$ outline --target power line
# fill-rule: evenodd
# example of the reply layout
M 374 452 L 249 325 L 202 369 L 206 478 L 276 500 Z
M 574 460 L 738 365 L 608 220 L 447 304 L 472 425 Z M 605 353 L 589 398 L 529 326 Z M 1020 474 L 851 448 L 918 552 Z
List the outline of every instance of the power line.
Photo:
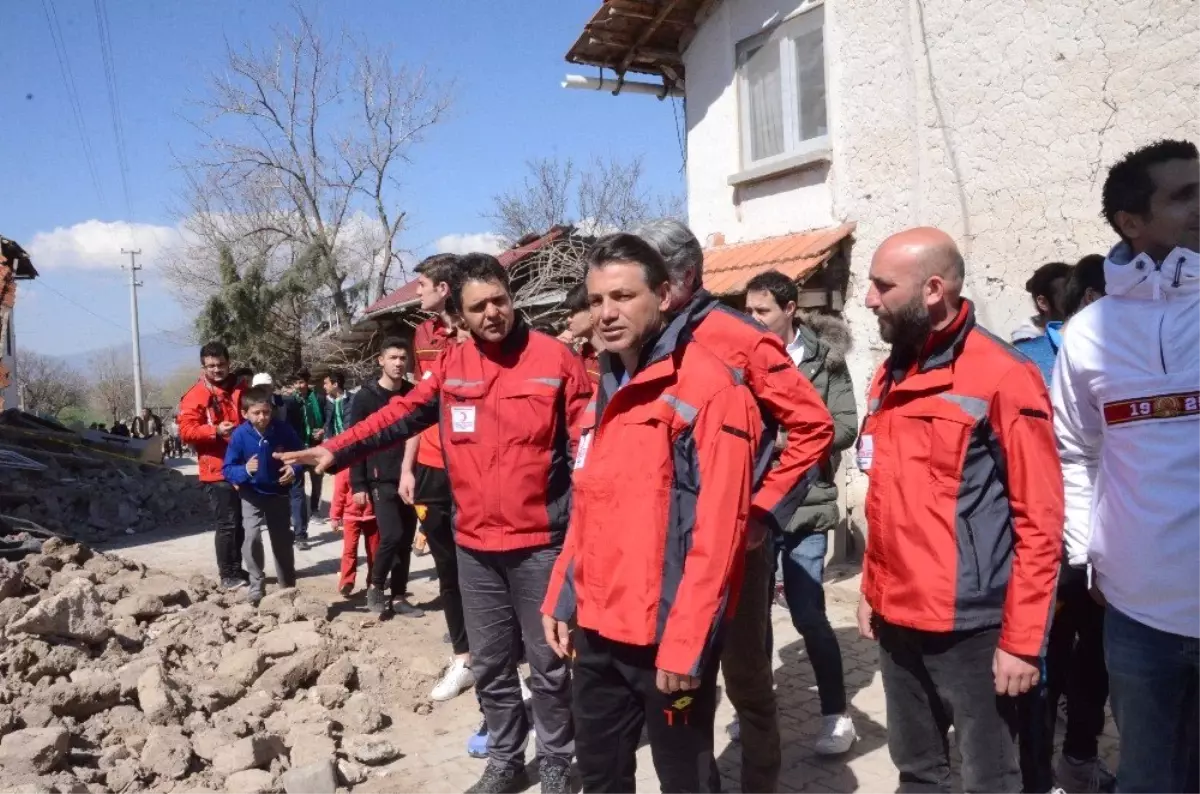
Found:
M 84 118 L 76 84 L 56 11 L 52 0 L 42 0 L 42 5 L 50 32 L 64 85 L 91 179 L 102 208 L 107 204 L 96 164 L 96 160 L 85 125 Z
M 118 160 L 119 171 L 127 218 L 130 224 L 131 239 L 133 235 L 133 216 L 131 198 L 128 181 L 128 164 L 119 95 L 106 5 L 100 0 L 94 0 L 94 8 L 96 17 L 110 113 Z
M 40 289 L 44 288 L 55 294 L 59 297 L 90 315 L 100 320 L 120 329 L 128 332 L 129 328 L 111 319 L 96 313 L 86 306 L 70 297 L 48 284 L 43 277 L 37 280 L 37 287 Z

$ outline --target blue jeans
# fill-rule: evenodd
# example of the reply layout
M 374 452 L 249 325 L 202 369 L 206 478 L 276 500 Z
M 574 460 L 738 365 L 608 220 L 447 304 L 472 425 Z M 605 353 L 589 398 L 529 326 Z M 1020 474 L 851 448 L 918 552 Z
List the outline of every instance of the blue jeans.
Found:
M 816 679 L 823 716 L 846 713 L 846 699 L 842 661 L 839 644 L 826 613 L 823 579 L 827 540 L 826 532 L 786 533 L 777 542 L 782 559 L 782 577 L 786 601 L 795 627 L 803 639 Z
M 1109 606 L 1106 611 L 1104 629 L 1104 648 L 1109 677 L 1111 706 L 1120 736 L 1120 760 L 1117 778 L 1117 792 L 1195 792 L 1200 790 L 1198 747 L 1200 743 L 1200 712 L 1198 708 L 1198 688 L 1200 676 L 1200 640 L 1155 629 L 1139 622 Z
M 319 507 L 321 498 L 322 476 L 304 468 L 291 487 L 289 493 L 293 534 L 295 538 L 307 538 L 310 517 Z M 311 483 L 311 495 L 306 495 L 305 486 L 306 476 Z

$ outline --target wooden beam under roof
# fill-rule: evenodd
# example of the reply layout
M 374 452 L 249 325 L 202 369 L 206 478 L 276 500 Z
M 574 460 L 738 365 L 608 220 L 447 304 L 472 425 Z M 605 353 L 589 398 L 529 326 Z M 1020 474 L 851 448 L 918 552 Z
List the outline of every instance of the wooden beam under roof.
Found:
M 680 0 L 664 0 L 658 12 L 650 22 L 646 24 L 625 56 L 617 70 L 619 74 L 623 74 L 632 62 L 639 48 L 645 44 L 666 18 L 678 4 Z

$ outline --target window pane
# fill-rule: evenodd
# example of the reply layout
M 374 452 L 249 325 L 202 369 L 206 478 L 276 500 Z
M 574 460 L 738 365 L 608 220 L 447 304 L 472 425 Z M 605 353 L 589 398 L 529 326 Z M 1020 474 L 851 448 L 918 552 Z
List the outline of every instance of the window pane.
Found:
M 784 149 L 782 94 L 779 45 L 769 41 L 766 45 L 745 53 L 743 67 L 748 106 L 750 159 L 754 161 L 780 154 Z
M 827 135 L 827 123 L 822 28 L 798 35 L 794 40 L 799 102 L 800 140 L 804 141 Z

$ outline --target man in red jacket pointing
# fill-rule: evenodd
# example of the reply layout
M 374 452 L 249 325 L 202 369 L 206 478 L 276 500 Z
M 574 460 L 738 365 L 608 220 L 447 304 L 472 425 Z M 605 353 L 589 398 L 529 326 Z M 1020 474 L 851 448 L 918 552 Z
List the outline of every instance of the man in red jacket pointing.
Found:
M 719 779 L 712 757 L 719 647 L 726 620 L 736 606 L 742 572 L 755 455 L 762 433 L 755 401 L 718 357 L 688 338 L 688 317 L 667 325 L 668 275 L 662 259 L 643 239 L 624 233 L 600 239 L 588 256 L 587 288 L 593 316 L 605 347 L 594 415 L 586 420 L 575 461 L 575 498 L 567 543 L 557 563 L 543 607 L 547 641 L 564 658 L 571 652 L 568 621 L 577 620 L 574 698 L 577 761 L 585 791 L 634 791 L 635 751 L 645 722 L 662 790 L 676 792 L 719 791 Z
M 543 634 L 539 609 L 566 532 L 571 502 L 571 434 L 579 425 L 591 399 L 592 386 L 581 360 L 563 343 L 528 328 L 515 314 L 506 271 L 493 256 L 471 253 L 461 257 L 452 295 L 473 338 L 446 348 L 418 386 L 320 447 L 280 456 L 287 461 L 316 465 L 319 471 L 346 466 L 376 451 L 401 444 L 427 427 L 440 424 L 445 462 L 455 506 L 455 537 L 458 545 L 460 584 L 473 673 L 491 740 L 487 770 L 470 792 L 508 792 L 526 787 L 524 749 L 529 727 L 522 701 L 513 648 L 519 634 L 524 637 L 526 658 L 532 667 L 531 685 L 542 791 L 567 792 L 569 785 L 569 761 L 574 749 L 567 664 L 551 651 Z

